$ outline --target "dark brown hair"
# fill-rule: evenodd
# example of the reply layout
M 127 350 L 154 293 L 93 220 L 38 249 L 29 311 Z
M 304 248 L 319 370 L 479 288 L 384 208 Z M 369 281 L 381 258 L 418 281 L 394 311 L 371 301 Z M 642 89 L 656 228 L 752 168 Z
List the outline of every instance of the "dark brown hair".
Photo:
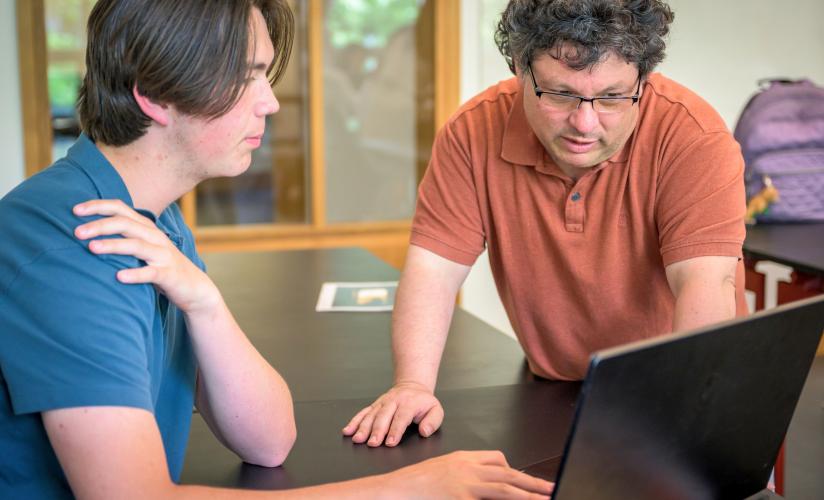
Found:
M 513 72 L 518 68 L 522 70 L 536 57 L 543 53 L 548 53 L 574 69 L 580 70 L 594 65 L 604 60 L 610 53 L 614 53 L 627 62 L 636 65 L 642 78 L 649 74 L 664 58 L 665 40 L 674 15 L 667 4 L 660 0 L 511 0 L 505 9 L 496 30 L 495 39 L 499 49 Z
M 250 43 L 254 43 L 251 28 L 251 9 L 258 8 L 263 15 L 275 52 L 275 58 L 269 72 L 270 83 L 274 84 L 283 74 L 291 51 L 294 27 L 293 15 L 284 0 L 99 0 L 90 14 L 87 30 L 86 73 L 79 93 L 77 108 L 83 130 L 93 141 L 113 146 L 121 146 L 131 143 L 145 133 L 151 121 L 140 109 L 131 91 L 135 85 L 141 94 L 159 103 L 172 105 L 182 113 L 214 119 L 228 112 L 240 98 L 250 73 Z

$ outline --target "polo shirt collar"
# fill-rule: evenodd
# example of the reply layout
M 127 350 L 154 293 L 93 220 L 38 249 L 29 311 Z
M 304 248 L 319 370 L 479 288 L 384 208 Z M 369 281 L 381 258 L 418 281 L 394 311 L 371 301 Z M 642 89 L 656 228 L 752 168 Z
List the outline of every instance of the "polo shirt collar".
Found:
M 520 88 L 515 95 L 507 120 L 503 136 L 501 157 L 506 161 L 514 164 L 532 166 L 543 173 L 555 173 L 563 175 L 558 167 L 551 158 L 527 121 L 524 109 L 524 95 L 523 88 Z M 625 163 L 628 159 L 634 137 L 634 131 L 621 149 L 595 169 L 596 171 L 612 163 Z
M 86 134 L 81 134 L 77 140 L 68 151 L 66 159 L 80 168 L 92 182 L 100 195 L 100 199 L 119 199 L 125 202 L 129 207 L 134 207 L 131 197 L 123 180 L 117 171 Z
M 538 166 L 543 162 L 544 148 L 530 126 L 526 118 L 524 110 L 524 99 L 523 88 L 520 88 L 515 95 L 509 114 L 503 136 L 501 157 L 508 162 L 520 165 Z

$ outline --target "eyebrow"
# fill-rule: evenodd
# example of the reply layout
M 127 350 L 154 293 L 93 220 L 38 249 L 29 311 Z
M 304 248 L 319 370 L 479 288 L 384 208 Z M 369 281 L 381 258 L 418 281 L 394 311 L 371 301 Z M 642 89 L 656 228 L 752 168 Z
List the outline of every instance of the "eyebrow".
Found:
M 268 65 L 264 62 L 259 61 L 255 61 L 251 64 L 250 71 L 254 72 L 261 71 L 267 74 L 267 75 L 271 73 L 275 66 L 275 58 L 273 57 L 271 61 Z

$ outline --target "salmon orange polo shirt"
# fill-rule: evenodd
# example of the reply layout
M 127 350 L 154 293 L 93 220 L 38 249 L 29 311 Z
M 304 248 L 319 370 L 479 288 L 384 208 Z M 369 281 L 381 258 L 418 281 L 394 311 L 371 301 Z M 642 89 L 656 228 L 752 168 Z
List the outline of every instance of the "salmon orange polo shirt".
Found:
M 499 83 L 464 104 L 439 132 L 434 144 L 431 163 L 421 183 L 410 242 L 457 263 L 471 266 L 486 247 L 499 294 L 533 373 L 550 379 L 575 380 L 584 378 L 590 356 L 594 351 L 671 332 L 675 301 L 664 272 L 667 265 L 699 256 L 728 256 L 741 258 L 745 229 L 744 164 L 740 149 L 717 112 L 691 91 L 657 73 L 646 80 L 635 130 L 622 149 L 576 181 L 566 176 L 548 155 L 525 118 L 522 87 L 516 77 Z M 747 311 L 743 297 L 743 265 L 739 262 L 735 296 L 739 315 Z

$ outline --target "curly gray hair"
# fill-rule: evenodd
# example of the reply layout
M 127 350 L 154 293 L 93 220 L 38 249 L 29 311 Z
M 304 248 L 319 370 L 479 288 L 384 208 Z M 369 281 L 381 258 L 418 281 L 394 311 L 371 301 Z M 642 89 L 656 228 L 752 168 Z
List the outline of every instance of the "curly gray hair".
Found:
M 665 42 L 674 14 L 666 3 L 660 0 L 511 0 L 503 12 L 495 34 L 495 41 L 513 73 L 525 69 L 532 60 L 543 52 L 548 52 L 555 58 L 561 60 L 572 69 L 578 70 L 591 67 L 602 61 L 612 53 L 637 66 L 641 77 L 648 75 L 664 58 Z

